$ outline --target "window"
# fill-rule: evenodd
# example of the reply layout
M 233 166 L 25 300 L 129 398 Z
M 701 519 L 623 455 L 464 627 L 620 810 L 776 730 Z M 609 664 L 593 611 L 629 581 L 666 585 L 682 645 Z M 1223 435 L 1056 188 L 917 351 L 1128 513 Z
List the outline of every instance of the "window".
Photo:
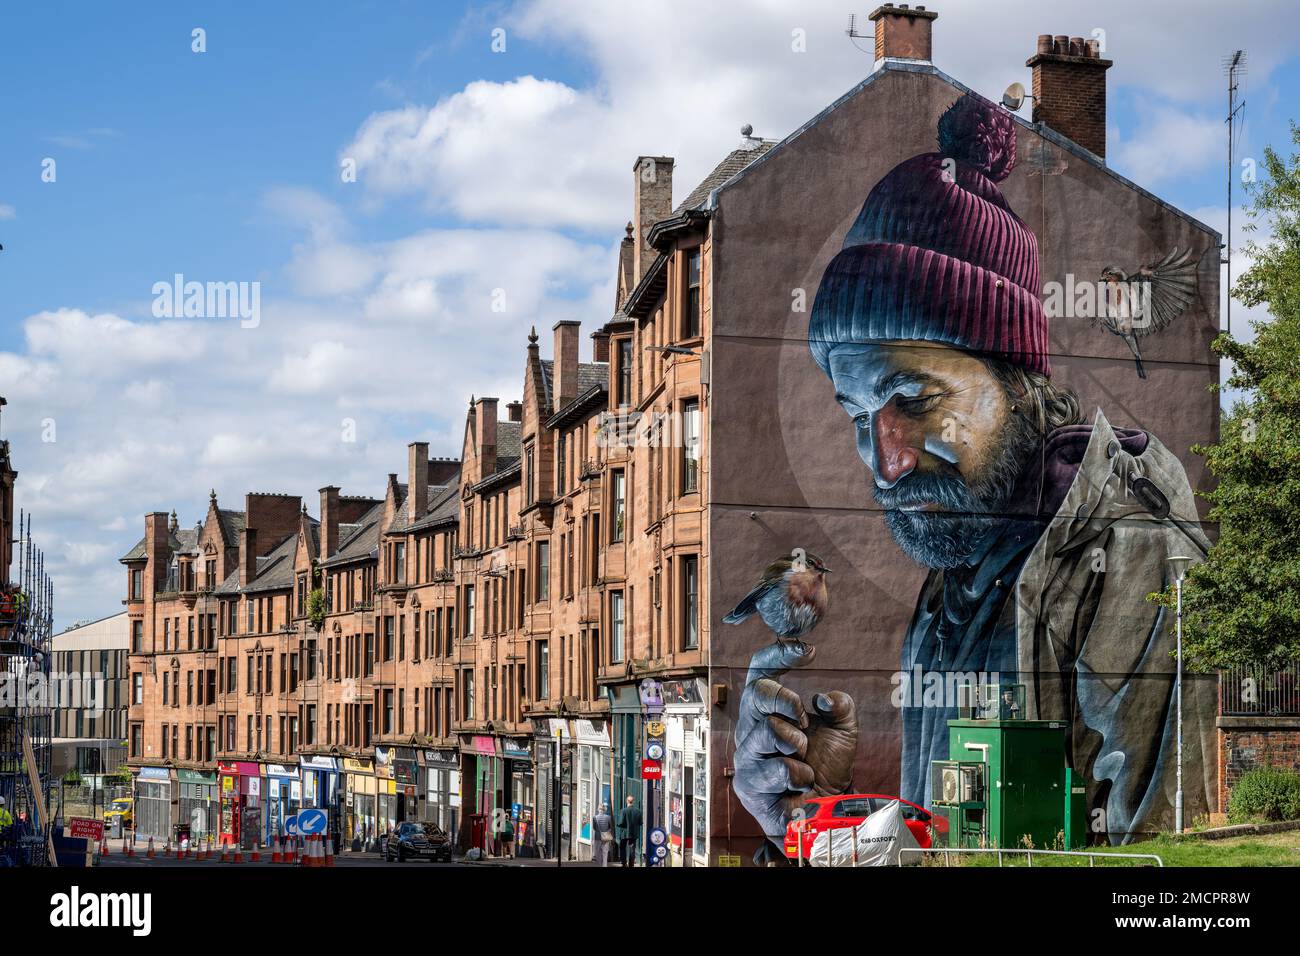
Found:
M 394 545 L 393 554 L 394 561 L 393 576 L 394 583 L 405 583 L 406 579 L 405 554 L 405 542 L 399 542 Z
M 465 585 L 465 612 L 464 616 L 465 624 L 465 631 L 464 636 L 471 639 L 475 634 L 475 587 L 472 585 Z
M 683 318 L 683 335 L 687 338 L 698 337 L 701 333 L 701 251 L 697 249 L 689 253 L 687 263 L 686 299 Z
M 525 459 L 524 476 L 526 505 L 532 505 L 535 500 L 534 473 L 534 446 L 530 443 L 525 450 Z
M 699 488 L 700 426 L 700 408 L 698 399 L 689 399 L 682 404 L 682 436 L 683 440 L 682 457 L 682 494 L 697 492 Z
M 131 572 L 131 598 L 135 601 L 139 601 L 143 599 L 142 582 L 142 569 L 133 569 Z
M 617 371 L 616 402 L 619 407 L 631 405 L 632 381 L 632 342 L 630 338 L 621 338 L 617 342 L 618 367 Z
M 567 489 L 567 478 L 566 471 L 568 442 L 566 433 L 562 432 L 558 435 L 557 450 L 557 494 L 563 494 Z
M 624 608 L 623 591 L 610 591 L 610 627 L 611 649 L 611 662 L 621 662 L 624 658 Z
M 132 703 L 136 705 L 143 705 L 143 673 L 139 672 L 135 672 L 132 676 Z
M 537 699 L 542 700 L 549 698 L 549 645 L 547 640 L 539 640 L 537 644 L 537 661 L 536 665 L 537 679 Z
M 139 620 L 132 620 L 132 652 L 139 653 L 143 651 L 143 622 Z
M 689 649 L 698 648 L 699 644 L 698 564 L 698 556 L 691 555 L 681 558 L 682 572 L 683 640 L 684 648 Z
M 549 601 L 549 541 L 539 541 L 537 547 L 537 560 L 538 564 L 536 602 Z
M 625 472 L 621 469 L 612 471 L 612 507 L 613 519 L 611 523 L 612 542 L 616 543 L 624 541 L 626 506 Z

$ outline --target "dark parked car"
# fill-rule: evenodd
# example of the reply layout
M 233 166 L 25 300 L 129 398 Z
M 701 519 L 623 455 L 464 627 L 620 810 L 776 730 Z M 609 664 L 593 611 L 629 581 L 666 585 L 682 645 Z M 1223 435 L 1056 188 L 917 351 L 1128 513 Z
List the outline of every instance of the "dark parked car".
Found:
M 451 840 L 436 824 L 412 822 L 407 821 L 398 825 L 397 829 L 389 833 L 384 844 L 384 854 L 386 862 L 403 862 L 408 859 L 427 859 L 431 861 L 451 862 L 452 856 Z

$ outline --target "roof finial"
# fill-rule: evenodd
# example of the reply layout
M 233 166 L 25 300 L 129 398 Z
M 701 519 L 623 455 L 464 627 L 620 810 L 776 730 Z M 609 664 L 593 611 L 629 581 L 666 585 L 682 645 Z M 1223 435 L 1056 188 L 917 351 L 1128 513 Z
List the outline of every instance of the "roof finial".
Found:
M 214 488 L 210 490 L 210 501 L 215 505 L 217 499 L 217 495 Z
M 538 336 L 534 325 L 530 327 L 530 332 L 528 337 L 529 345 L 534 347 L 538 342 Z
M 628 221 L 625 227 L 625 232 L 628 239 L 632 239 L 634 232 L 634 224 L 630 221 Z

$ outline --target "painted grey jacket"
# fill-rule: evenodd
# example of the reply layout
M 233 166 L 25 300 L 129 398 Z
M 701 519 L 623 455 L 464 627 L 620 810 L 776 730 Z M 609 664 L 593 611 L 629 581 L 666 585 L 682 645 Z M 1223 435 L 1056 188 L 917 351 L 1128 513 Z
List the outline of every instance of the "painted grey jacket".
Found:
M 1129 454 L 1099 409 L 1082 461 L 1056 514 L 1028 557 L 1015 585 L 1018 670 L 1026 684 L 1027 718 L 1070 721 L 1072 765 L 1087 778 L 1089 818 L 1094 831 L 1109 833 L 1113 842 L 1127 842 L 1135 833 L 1173 826 L 1177 729 L 1174 615 L 1145 597 L 1172 582 L 1167 557 L 1182 554 L 1201 561 L 1208 544 L 1199 527 L 1193 495 L 1180 460 L 1151 435 L 1141 454 Z M 1183 763 L 1186 824 L 1210 811 L 1215 784 L 1215 718 L 1218 692 L 1213 676 L 1183 676 Z

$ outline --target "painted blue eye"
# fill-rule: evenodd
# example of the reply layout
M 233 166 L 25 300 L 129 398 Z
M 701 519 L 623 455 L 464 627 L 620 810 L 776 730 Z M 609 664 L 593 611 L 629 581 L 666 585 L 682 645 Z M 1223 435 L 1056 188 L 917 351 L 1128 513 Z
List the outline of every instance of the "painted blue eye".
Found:
M 858 430 L 865 431 L 869 431 L 871 427 L 870 415 L 863 413 L 853 417 L 853 423 Z

